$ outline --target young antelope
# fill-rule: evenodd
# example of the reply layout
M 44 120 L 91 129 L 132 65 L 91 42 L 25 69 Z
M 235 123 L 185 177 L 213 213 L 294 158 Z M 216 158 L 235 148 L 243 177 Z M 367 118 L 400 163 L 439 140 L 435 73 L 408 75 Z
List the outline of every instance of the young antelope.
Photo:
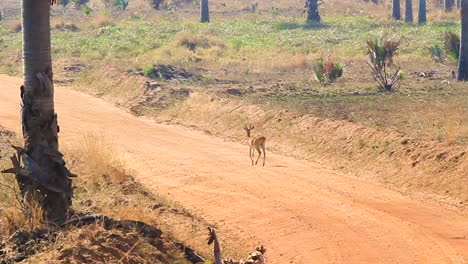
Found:
M 247 133 L 247 137 L 250 138 L 249 143 L 249 148 L 250 146 L 249 152 L 249 156 L 253 165 L 257 165 L 258 162 L 261 156 L 263 150 L 263 166 L 265 166 L 266 153 L 265 146 L 266 141 L 266 137 L 262 136 L 259 136 L 251 137 L 251 132 L 254 128 L 254 126 L 250 125 L 246 125 L 245 124 L 244 129 Z M 254 162 L 255 155 L 255 151 L 256 149 L 259 155 L 255 163 Z

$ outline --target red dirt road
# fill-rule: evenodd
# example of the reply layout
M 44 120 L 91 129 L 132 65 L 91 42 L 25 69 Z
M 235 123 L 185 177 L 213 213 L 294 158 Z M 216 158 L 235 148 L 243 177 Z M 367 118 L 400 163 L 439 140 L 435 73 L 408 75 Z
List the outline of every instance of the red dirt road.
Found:
M 270 264 L 301 263 L 305 264 L 320 263 L 468 263 L 468 213 L 447 209 L 435 203 L 415 201 L 396 192 L 329 170 L 318 164 L 269 153 L 266 168 L 250 166 L 247 146 L 228 142 L 181 127 L 161 125 L 149 120 L 136 117 L 101 100 L 59 86 L 56 90 L 56 104 L 63 143 L 78 140 L 87 132 L 101 133 L 116 143 L 117 147 L 124 152 L 129 165 L 138 172 L 137 179 L 151 189 L 167 193 L 187 207 L 224 226 L 231 226 L 265 245 L 269 249 L 268 256 Z M 19 132 L 19 87 L 22 80 L 0 75 L 0 124 Z

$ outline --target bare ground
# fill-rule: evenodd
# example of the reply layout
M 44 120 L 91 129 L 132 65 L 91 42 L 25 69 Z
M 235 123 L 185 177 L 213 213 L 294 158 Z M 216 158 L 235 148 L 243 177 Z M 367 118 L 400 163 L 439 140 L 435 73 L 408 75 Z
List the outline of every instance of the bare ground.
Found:
M 269 263 L 466 263 L 468 259 L 468 217 L 465 211 L 446 208 L 430 201 L 416 201 L 383 187 L 374 185 L 337 172 L 318 164 L 269 153 L 266 167 L 250 167 L 246 146 L 229 142 L 177 126 L 161 125 L 149 120 L 133 116 L 98 99 L 58 86 L 56 96 L 57 108 L 61 130 L 61 143 L 68 144 L 86 132 L 93 131 L 102 133 L 112 140 L 126 155 L 125 160 L 138 173 L 137 179 L 149 188 L 162 192 L 213 221 L 217 222 L 221 230 L 234 229 L 245 243 L 260 242 L 269 247 Z M 1 76 L 2 88 L 0 94 L 0 119 L 7 128 L 19 130 L 19 107 L 17 96 L 21 80 L 16 78 Z

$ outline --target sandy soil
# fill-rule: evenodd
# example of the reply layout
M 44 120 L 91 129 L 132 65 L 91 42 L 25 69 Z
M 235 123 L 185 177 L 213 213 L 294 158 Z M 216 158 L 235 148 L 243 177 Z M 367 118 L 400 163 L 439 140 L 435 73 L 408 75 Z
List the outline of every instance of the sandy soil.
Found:
M 150 188 L 167 194 L 190 209 L 217 223 L 223 231 L 223 226 L 239 230 L 239 236 L 246 242 L 257 241 L 264 244 L 269 250 L 269 264 L 300 263 L 468 263 L 468 213 L 448 209 L 434 203 L 415 201 L 389 189 L 373 185 L 339 173 L 314 163 L 268 153 L 266 167 L 251 167 L 246 146 L 228 142 L 181 127 L 161 125 L 147 119 L 136 117 L 101 100 L 58 86 L 56 93 L 56 104 L 61 130 L 61 140 L 65 145 L 90 132 L 102 134 L 113 141 L 124 154 L 129 166 L 137 172 L 137 178 Z M 0 124 L 19 132 L 19 87 L 22 80 L 0 75 Z

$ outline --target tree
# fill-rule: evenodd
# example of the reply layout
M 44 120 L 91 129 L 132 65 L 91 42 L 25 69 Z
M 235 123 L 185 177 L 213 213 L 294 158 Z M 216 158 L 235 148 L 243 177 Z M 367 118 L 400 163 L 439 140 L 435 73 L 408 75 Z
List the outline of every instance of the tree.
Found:
M 21 117 L 24 148 L 14 147 L 17 151 L 17 156 L 12 157 L 13 168 L 5 171 L 7 173 L 14 173 L 24 198 L 28 201 L 35 200 L 41 204 L 46 220 L 56 223 L 61 223 L 66 220 L 71 203 L 72 194 L 71 181 L 70 177 L 74 176 L 67 169 L 58 148 L 58 135 L 59 129 L 57 121 L 57 116 L 54 109 L 54 92 L 52 68 L 50 33 L 50 6 L 57 0 L 22 0 L 23 57 L 24 84 L 21 88 Z
M 209 4 L 208 0 L 201 0 L 200 11 L 201 18 L 200 18 L 202 23 L 208 23 L 210 22 L 209 13 Z
M 312 22 L 319 23 L 321 22 L 321 18 L 319 12 L 319 8 L 318 10 L 319 5 L 318 0 L 307 0 L 306 2 L 307 18 L 307 22 Z
M 413 15 L 412 0 L 406 0 L 405 13 L 405 22 L 408 23 L 413 23 Z
M 444 0 L 444 10 L 447 12 L 451 12 L 455 3 L 454 4 L 454 0 Z
M 461 0 L 461 29 L 460 50 L 458 70 L 458 80 L 463 81 L 468 81 L 468 0 Z
M 418 23 L 421 24 L 425 24 L 427 21 L 427 15 L 426 4 L 426 0 L 419 0 L 419 6 Z
M 400 20 L 401 18 L 400 1 L 401 0 L 393 0 L 392 5 L 392 18 L 396 20 Z

